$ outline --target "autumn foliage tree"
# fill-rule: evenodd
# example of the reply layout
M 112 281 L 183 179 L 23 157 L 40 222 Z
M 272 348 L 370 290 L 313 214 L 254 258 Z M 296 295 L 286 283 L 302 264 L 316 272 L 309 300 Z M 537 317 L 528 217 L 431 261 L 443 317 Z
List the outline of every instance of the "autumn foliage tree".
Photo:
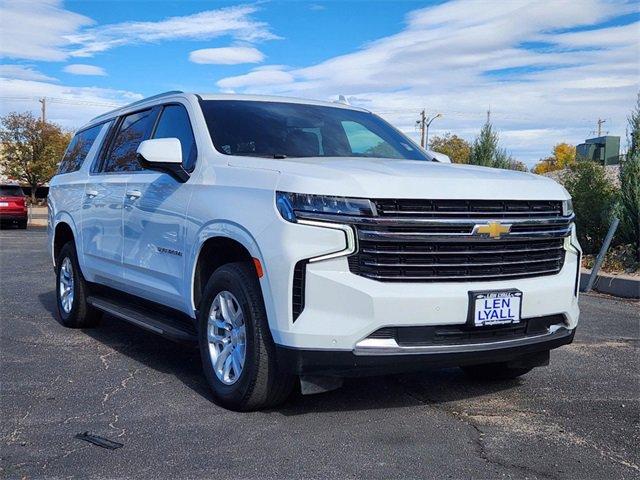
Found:
M 35 117 L 30 112 L 20 113 L 12 112 L 0 118 L 0 141 L 2 145 L 0 160 L 0 167 L 5 175 L 31 186 L 31 199 L 35 202 L 35 193 L 37 188 L 50 180 L 57 170 L 57 165 L 63 155 L 71 135 L 61 129 L 58 125 L 47 122 L 43 122 Z
M 441 136 L 435 136 L 430 140 L 429 145 L 430 150 L 447 155 L 453 163 L 468 164 L 471 150 L 471 145 L 465 140 L 454 134 L 447 133 Z
M 567 143 L 558 143 L 553 148 L 553 152 L 551 156 L 541 160 L 533 167 L 533 172 L 539 174 L 543 174 L 551 171 L 568 169 L 576 162 L 576 147 Z

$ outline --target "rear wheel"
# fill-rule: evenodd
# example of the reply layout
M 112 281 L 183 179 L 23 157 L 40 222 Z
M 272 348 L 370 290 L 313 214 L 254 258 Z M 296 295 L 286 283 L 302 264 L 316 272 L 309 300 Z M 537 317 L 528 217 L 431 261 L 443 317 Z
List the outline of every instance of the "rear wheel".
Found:
M 67 327 L 74 328 L 89 328 L 98 324 L 101 317 L 101 312 L 88 305 L 87 300 L 88 287 L 79 267 L 75 246 L 73 242 L 69 241 L 62 248 L 56 261 L 56 299 L 58 315 L 62 324 Z
M 260 287 L 254 267 L 250 263 L 238 262 L 225 265 L 215 271 L 206 285 L 199 311 L 199 341 L 204 373 L 211 387 L 217 403 L 229 409 L 243 411 L 255 410 L 274 406 L 285 400 L 292 390 L 295 378 L 277 364 L 275 346 L 269 328 Z
M 19 221 L 17 225 L 19 229 L 26 229 L 27 227 L 27 221 L 26 219 L 24 220 Z
M 471 378 L 475 379 L 475 380 L 488 381 L 511 380 L 526 374 L 534 368 L 530 367 L 525 368 L 519 367 L 514 368 L 505 363 L 493 363 L 491 364 L 487 364 L 462 367 L 462 370 Z

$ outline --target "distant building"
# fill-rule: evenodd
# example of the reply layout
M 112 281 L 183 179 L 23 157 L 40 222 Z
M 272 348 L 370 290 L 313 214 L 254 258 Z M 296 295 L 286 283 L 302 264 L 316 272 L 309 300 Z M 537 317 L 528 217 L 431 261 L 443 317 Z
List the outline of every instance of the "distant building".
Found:
M 594 161 L 604 166 L 609 165 L 620 164 L 620 136 L 602 136 L 585 140 L 585 143 L 579 144 L 576 148 L 576 156 L 577 160 L 589 160 Z

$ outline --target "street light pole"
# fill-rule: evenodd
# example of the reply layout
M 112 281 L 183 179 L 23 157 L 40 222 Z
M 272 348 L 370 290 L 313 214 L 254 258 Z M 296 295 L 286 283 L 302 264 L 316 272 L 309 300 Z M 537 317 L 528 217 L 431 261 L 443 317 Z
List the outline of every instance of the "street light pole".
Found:
M 432 122 L 437 118 L 442 117 L 442 113 L 439 113 L 430 119 L 427 119 L 425 130 L 425 136 L 424 149 L 428 149 L 429 128 Z

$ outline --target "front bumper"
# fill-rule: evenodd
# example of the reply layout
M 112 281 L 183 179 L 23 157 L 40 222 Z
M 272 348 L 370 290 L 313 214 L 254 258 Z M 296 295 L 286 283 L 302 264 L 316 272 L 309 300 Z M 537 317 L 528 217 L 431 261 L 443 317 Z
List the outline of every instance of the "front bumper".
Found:
M 552 329 L 546 334 L 532 337 L 478 344 L 442 346 L 424 346 L 402 351 L 395 349 L 382 350 L 357 348 L 353 351 L 343 351 L 296 349 L 278 346 L 277 351 L 279 362 L 288 368 L 291 373 L 299 375 L 336 376 L 342 377 L 357 376 L 367 376 L 403 373 L 422 370 L 431 367 L 449 367 L 497 363 L 505 363 L 515 366 L 534 366 L 544 363 L 548 351 L 572 342 L 576 329 L 561 328 Z

